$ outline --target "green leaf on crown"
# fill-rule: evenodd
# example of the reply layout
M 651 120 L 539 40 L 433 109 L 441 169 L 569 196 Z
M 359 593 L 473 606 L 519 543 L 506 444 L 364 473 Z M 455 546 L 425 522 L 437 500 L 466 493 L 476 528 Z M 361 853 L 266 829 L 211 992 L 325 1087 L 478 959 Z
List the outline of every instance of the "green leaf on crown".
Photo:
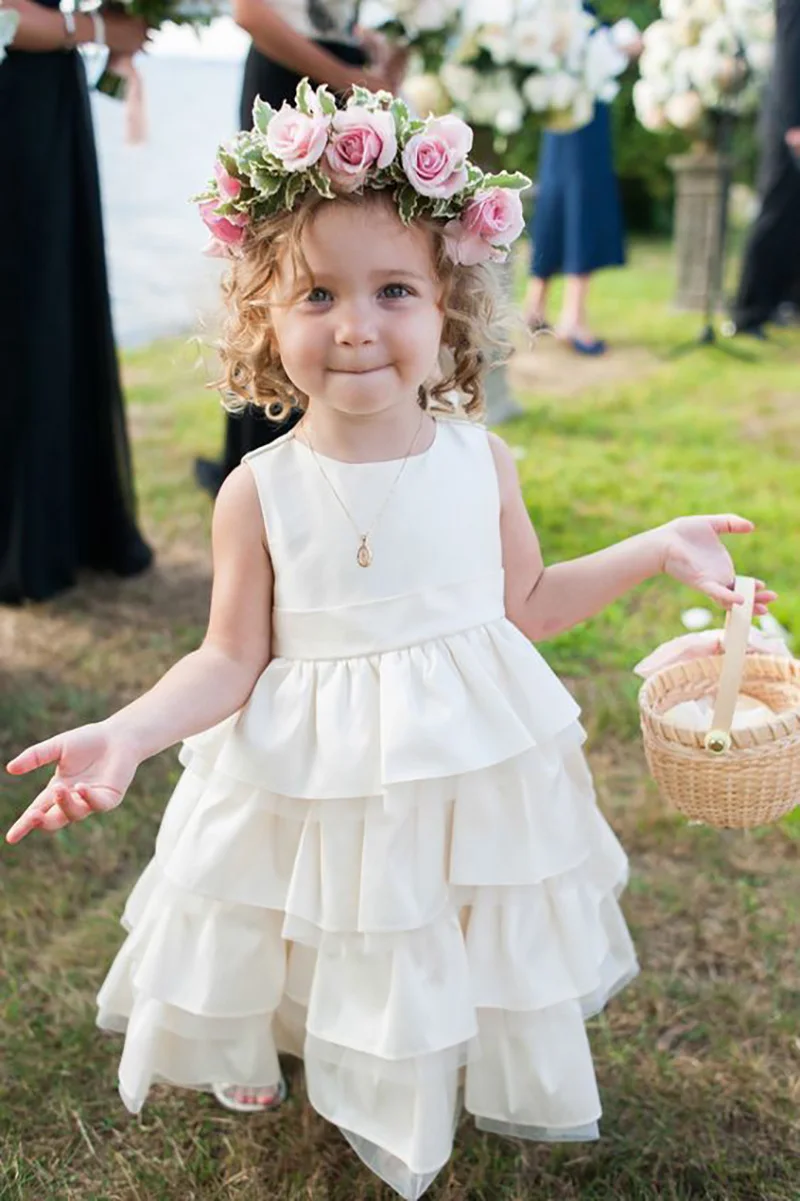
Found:
M 240 171 L 250 175 L 255 168 L 264 169 L 265 161 L 260 145 L 251 144 L 240 151 L 237 156 L 237 162 Z
M 317 88 L 316 95 L 322 112 L 327 116 L 333 116 L 336 112 L 336 103 L 335 98 L 325 85 L 323 84 Z
M 319 168 L 315 166 L 306 173 L 310 181 L 319 194 L 325 198 L 334 200 L 335 196 L 329 177 Z
M 402 221 L 407 224 L 411 222 L 415 215 L 420 204 L 421 198 L 414 188 L 409 185 L 405 185 L 398 190 L 397 195 L 398 212 Z
M 286 183 L 284 195 L 284 202 L 286 209 L 290 211 L 293 209 L 295 201 L 306 189 L 308 182 L 308 172 L 297 172 L 290 175 Z
M 356 105 L 365 106 L 369 107 L 372 103 L 373 95 L 368 89 L 360 85 L 354 85 L 351 90 L 351 98 L 348 102 L 347 108 Z
M 483 186 L 487 188 L 494 187 L 505 188 L 517 190 L 523 190 L 531 186 L 531 182 L 530 178 L 520 172 L 501 172 L 494 174 L 486 174 L 483 179 Z
M 303 77 L 297 87 L 296 92 L 296 106 L 300 112 L 308 116 L 312 115 L 313 109 L 313 104 L 312 97 L 314 94 L 309 81 L 307 77 Z
M 431 216 L 435 219 L 441 219 L 452 216 L 455 208 L 460 211 L 460 204 L 458 204 L 457 198 L 439 198 L 433 204 Z M 454 200 L 456 200 L 456 204 L 454 205 Z
M 262 135 L 266 135 L 269 124 L 277 111 L 268 103 L 257 96 L 254 102 L 253 109 L 253 120 L 254 126 Z
M 227 173 L 232 176 L 236 176 L 239 170 L 239 167 L 235 157 L 226 150 L 221 149 L 218 155 L 218 160 L 222 165 Z
M 263 148 L 260 155 L 260 160 L 258 165 L 264 167 L 271 172 L 275 174 L 282 175 L 286 174 L 286 169 L 278 156 L 274 154 L 265 148 Z
M 275 174 L 267 169 L 256 167 L 251 171 L 251 178 L 253 186 L 256 190 L 261 198 L 267 199 L 277 194 L 280 190 L 283 184 L 285 176 Z
M 389 110 L 393 117 L 398 138 L 401 139 L 405 134 L 410 122 L 410 113 L 407 106 L 403 100 L 399 98 L 394 98 L 392 102 Z

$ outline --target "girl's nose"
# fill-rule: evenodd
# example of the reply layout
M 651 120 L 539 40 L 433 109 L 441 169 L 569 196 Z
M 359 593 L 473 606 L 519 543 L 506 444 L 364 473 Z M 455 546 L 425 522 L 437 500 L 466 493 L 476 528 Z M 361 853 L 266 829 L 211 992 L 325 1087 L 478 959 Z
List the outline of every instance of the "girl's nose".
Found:
M 341 305 L 335 337 L 336 343 L 342 345 L 361 346 L 375 343 L 377 336 L 376 326 L 373 315 L 367 306 L 353 304 L 347 306 Z

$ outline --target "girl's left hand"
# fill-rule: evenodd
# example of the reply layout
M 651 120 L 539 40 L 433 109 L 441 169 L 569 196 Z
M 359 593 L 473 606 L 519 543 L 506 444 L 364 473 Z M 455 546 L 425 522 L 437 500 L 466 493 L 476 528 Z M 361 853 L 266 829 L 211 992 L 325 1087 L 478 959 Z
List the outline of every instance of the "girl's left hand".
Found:
M 663 571 L 683 583 L 700 591 L 727 610 L 744 601 L 733 589 L 736 574 L 732 558 L 718 535 L 749 533 L 755 528 L 751 521 L 731 514 L 676 518 L 662 527 L 664 542 L 662 561 Z M 766 589 L 763 581 L 757 580 L 754 613 L 762 616 L 778 595 L 774 592 Z

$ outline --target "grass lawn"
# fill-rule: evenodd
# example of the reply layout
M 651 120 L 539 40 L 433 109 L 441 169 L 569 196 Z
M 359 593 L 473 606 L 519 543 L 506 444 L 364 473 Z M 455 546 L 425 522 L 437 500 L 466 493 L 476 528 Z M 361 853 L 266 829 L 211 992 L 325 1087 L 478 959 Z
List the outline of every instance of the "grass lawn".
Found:
M 638 735 L 633 663 L 660 641 L 681 631 L 680 609 L 702 601 L 665 579 L 640 588 L 594 621 L 541 648 L 583 704 L 601 805 L 630 853 L 633 875 L 624 906 L 640 952 L 643 975 L 590 1027 L 606 1112 L 600 1143 L 557 1147 L 523 1146 L 463 1130 L 452 1162 L 428 1194 L 433 1201 L 794 1201 L 800 1200 L 800 954 L 800 820 L 750 834 L 689 827 L 664 807 L 646 775 Z M 292 1098 L 280 1116 L 245 1118 L 225 1113 L 207 1096 L 158 1087 L 139 1119 L 129 1118 L 114 1089 L 120 1041 L 94 1031 L 94 995 L 123 936 L 117 922 L 127 890 L 150 855 L 161 812 L 177 774 L 174 752 L 144 764 L 124 805 L 114 815 L 0 851 L 0 1064 L 0 1200 L 17 1201 L 387 1201 L 393 1196 L 362 1167 L 339 1135 L 308 1108 L 296 1070 Z M 669 349 L 695 334 L 700 319 L 670 312 L 669 250 L 659 243 L 635 246 L 632 267 L 597 281 L 596 322 L 615 347 L 607 367 L 593 372 L 556 347 L 546 345 L 548 388 L 525 394 L 526 414 L 504 430 L 518 451 L 526 495 L 547 559 L 575 556 L 682 513 L 738 510 L 757 522 L 758 532 L 735 546 L 739 569 L 767 580 L 781 593 L 775 615 L 800 638 L 800 331 L 782 332 L 745 362 L 708 349 L 671 359 Z M 222 421 L 213 393 L 203 391 L 214 361 L 191 343 L 168 342 L 126 356 L 125 369 L 143 522 L 159 553 L 158 566 L 147 578 L 125 583 L 94 578 L 54 603 L 17 610 L 0 609 L 0 754 L 6 759 L 29 742 L 106 713 L 144 688 L 203 636 L 209 585 L 209 504 L 191 482 L 192 458 L 219 450 Z M 33 781 L 0 780 L 0 817 L 4 830 L 33 794 Z

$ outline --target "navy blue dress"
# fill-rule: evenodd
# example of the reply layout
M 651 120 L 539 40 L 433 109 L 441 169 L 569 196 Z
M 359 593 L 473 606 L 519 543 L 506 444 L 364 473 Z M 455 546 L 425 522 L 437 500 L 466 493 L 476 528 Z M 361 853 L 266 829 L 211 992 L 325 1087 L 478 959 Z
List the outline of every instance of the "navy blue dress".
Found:
M 590 124 L 572 133 L 543 133 L 542 140 L 537 200 L 529 232 L 532 240 L 531 272 L 537 277 L 547 279 L 556 274 L 584 275 L 603 268 L 623 265 L 625 261 L 624 235 L 618 183 L 614 172 L 610 114 L 608 105 L 598 102 L 595 107 L 595 116 Z M 585 10 L 594 14 L 594 7 L 585 3 Z
M 531 272 L 537 277 L 546 279 L 556 274 L 584 275 L 607 267 L 622 266 L 625 261 L 624 235 L 618 185 L 613 166 L 610 113 L 608 105 L 597 102 L 594 121 L 577 131 L 565 134 L 545 132 L 542 139 L 538 193 L 530 229 L 532 240 Z

